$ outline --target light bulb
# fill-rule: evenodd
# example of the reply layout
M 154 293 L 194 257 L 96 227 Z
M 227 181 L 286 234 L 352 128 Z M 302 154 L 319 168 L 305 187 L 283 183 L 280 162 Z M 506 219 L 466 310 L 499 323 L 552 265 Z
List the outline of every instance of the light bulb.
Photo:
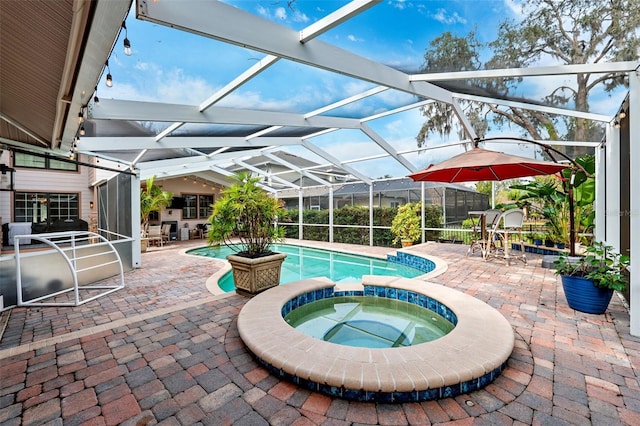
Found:
M 124 46 L 124 51 L 125 55 L 130 56 L 131 56 L 132 53 L 131 46 L 129 39 L 125 37 L 123 42 Z
M 105 82 L 107 87 L 112 87 L 113 85 L 112 76 L 109 72 L 106 77 L 106 82 Z

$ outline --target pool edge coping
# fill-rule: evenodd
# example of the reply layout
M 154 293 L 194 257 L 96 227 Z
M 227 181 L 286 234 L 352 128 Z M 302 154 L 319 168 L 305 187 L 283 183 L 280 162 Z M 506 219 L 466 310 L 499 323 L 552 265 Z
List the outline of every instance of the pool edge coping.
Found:
M 255 297 L 244 306 L 238 317 L 238 328 L 241 339 L 258 360 L 273 373 L 281 377 L 301 381 L 321 392 L 326 388 L 330 392 L 369 392 L 378 396 L 415 400 L 436 399 L 444 394 L 448 396 L 464 392 L 464 384 L 473 383 L 471 391 L 488 385 L 502 371 L 515 346 L 515 335 L 510 324 L 500 312 L 478 299 L 447 287 L 414 279 L 385 276 L 363 276 L 363 285 L 399 288 L 427 295 L 448 306 L 458 316 L 458 324 L 452 332 L 434 341 L 404 348 L 371 349 L 342 346 L 312 338 L 290 327 L 282 318 L 281 309 L 289 300 L 307 292 L 337 286 L 328 279 L 311 279 L 295 282 L 269 290 Z

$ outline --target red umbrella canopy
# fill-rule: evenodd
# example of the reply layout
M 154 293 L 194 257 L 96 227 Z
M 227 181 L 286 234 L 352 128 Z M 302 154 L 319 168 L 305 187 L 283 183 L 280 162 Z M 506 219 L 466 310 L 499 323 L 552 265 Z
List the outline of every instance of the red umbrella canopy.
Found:
M 452 183 L 458 182 L 503 180 L 538 175 L 554 174 L 569 166 L 553 162 L 541 161 L 519 156 L 511 155 L 500 152 L 476 148 L 455 156 L 436 165 L 430 165 L 425 170 L 408 175 L 415 181 L 428 181 Z

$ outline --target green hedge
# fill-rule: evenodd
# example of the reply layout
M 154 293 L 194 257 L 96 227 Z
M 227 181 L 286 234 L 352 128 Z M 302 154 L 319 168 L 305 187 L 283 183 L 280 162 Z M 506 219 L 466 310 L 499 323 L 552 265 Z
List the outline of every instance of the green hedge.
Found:
M 334 210 L 334 225 L 346 225 L 363 226 L 363 228 L 350 228 L 334 227 L 334 242 L 364 245 L 369 245 L 369 208 L 357 206 L 349 206 Z M 303 235 L 306 240 L 329 241 L 329 226 L 316 226 L 312 224 L 329 225 L 329 210 L 303 210 Z M 384 208 L 374 208 L 373 215 L 373 225 L 390 227 L 391 223 L 397 212 L 397 208 L 382 207 Z M 442 216 L 440 207 L 431 205 L 425 205 L 425 227 L 438 228 L 442 226 Z M 391 242 L 394 238 L 389 229 L 374 229 L 373 234 L 374 246 L 399 247 Z M 298 210 L 287 210 L 279 220 L 282 224 L 298 222 Z M 286 238 L 298 239 L 298 225 L 291 226 L 284 226 Z M 438 240 L 440 231 L 426 231 L 426 240 Z

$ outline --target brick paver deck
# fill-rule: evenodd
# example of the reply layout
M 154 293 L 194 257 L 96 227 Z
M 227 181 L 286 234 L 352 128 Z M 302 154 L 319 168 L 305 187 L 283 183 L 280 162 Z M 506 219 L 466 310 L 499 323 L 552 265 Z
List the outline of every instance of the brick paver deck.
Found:
M 0 425 L 84 424 L 91 425 L 194 425 L 258 425 L 441 424 L 640 425 L 640 387 L 637 376 L 640 363 L 640 339 L 629 335 L 629 315 L 624 303 L 615 295 L 605 315 L 590 315 L 577 312 L 567 307 L 561 286 L 551 271 L 540 267 L 541 259 L 531 254 L 528 266 L 519 264 L 507 267 L 497 261 L 483 262 L 479 256 L 467 258 L 465 245 L 427 244 L 413 249 L 441 257 L 449 263 L 447 272 L 431 280 L 477 297 L 502 312 L 516 332 L 516 347 L 503 374 L 485 389 L 450 399 L 407 404 L 381 404 L 350 402 L 307 391 L 277 379 L 257 365 L 238 336 L 235 318 L 247 299 L 237 295 L 213 296 L 205 288 L 205 280 L 222 266 L 218 261 L 180 254 L 186 247 L 203 242 L 175 243 L 143 254 L 143 268 L 126 273 L 126 288 L 77 308 L 13 308 L 0 343 Z M 371 252 L 384 253 L 387 249 L 371 248 Z

